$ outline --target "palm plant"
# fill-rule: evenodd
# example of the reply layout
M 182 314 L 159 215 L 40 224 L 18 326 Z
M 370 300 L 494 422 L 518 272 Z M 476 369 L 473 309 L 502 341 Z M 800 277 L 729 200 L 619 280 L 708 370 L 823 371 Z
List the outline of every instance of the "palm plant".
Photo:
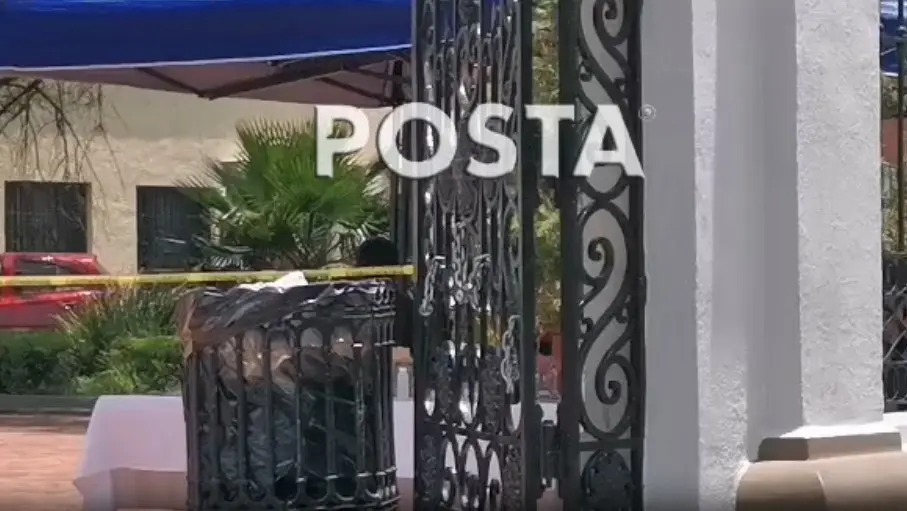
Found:
M 215 233 L 216 241 L 205 246 L 207 252 L 220 250 L 226 259 L 247 258 L 249 266 L 256 269 L 291 269 L 314 268 L 349 260 L 352 250 L 365 237 L 388 233 L 389 217 L 386 186 L 382 186 L 379 175 L 381 168 L 364 163 L 354 156 L 339 156 L 335 159 L 333 179 L 316 175 L 316 144 L 315 127 L 312 122 L 295 123 L 253 122 L 237 127 L 239 150 L 234 162 L 208 161 L 206 175 L 184 183 L 187 195 L 202 206 Z

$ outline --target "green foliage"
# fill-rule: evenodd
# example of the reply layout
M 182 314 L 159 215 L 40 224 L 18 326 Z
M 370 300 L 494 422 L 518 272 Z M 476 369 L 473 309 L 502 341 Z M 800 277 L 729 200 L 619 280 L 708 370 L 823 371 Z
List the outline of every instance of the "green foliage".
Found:
M 561 282 L 563 269 L 561 253 L 560 213 L 551 197 L 542 194 L 537 211 L 534 224 L 536 240 L 535 265 L 535 285 L 538 290 L 536 300 L 536 314 L 539 333 L 560 331 L 561 303 Z M 513 217 L 510 229 L 513 243 L 519 242 L 519 222 Z
M 175 335 L 176 329 L 173 320 L 174 305 L 179 290 L 171 288 L 134 288 L 112 289 L 86 306 L 61 318 L 64 337 L 69 346 L 63 361 L 69 372 L 76 377 L 93 374 L 101 370 L 104 363 L 104 357 L 113 347 L 116 341 L 127 338 L 142 338 Z
M 257 122 L 238 126 L 239 151 L 234 162 L 208 161 L 206 176 L 185 183 L 188 196 L 204 207 L 222 246 L 248 249 L 254 267 L 260 269 L 299 269 L 320 267 L 348 258 L 362 238 L 389 232 L 389 214 L 385 187 L 381 186 L 377 177 L 380 168 L 361 163 L 355 156 L 336 156 L 334 164 L 334 177 L 329 179 L 316 175 L 317 161 L 315 127 L 312 122 L 294 123 Z
M 560 331 L 561 304 L 561 281 L 563 269 L 561 254 L 561 240 L 559 211 L 555 206 L 552 200 L 543 197 L 536 218 L 535 230 L 536 234 L 536 283 L 539 290 L 537 297 L 537 314 L 540 330 L 551 332 Z
M 536 103 L 543 104 L 553 104 L 558 103 L 559 58 L 558 54 L 559 50 L 557 28 L 557 2 L 553 0 L 537 0 L 534 5 L 533 28 L 533 68 L 534 98 Z
M 882 119 L 897 117 L 898 112 L 897 97 L 898 99 L 897 88 L 897 78 L 892 77 L 882 76 L 881 79 L 881 97 Z M 903 102 L 905 106 L 907 106 L 907 102 Z
M 68 373 L 60 362 L 69 346 L 64 337 L 57 333 L 24 333 L 2 332 L 0 336 L 0 394 L 66 394 L 70 392 L 70 381 Z
M 182 371 L 182 356 L 181 345 L 177 337 L 167 336 L 146 338 L 133 338 L 117 340 L 105 356 L 103 369 L 93 375 L 76 378 L 76 393 L 84 395 L 136 394 L 155 394 L 179 392 L 180 378 Z
M 881 167 L 882 213 L 882 237 L 883 249 L 886 251 L 895 251 L 898 234 L 897 195 L 897 190 L 896 167 L 890 165 L 883 161 Z
M 82 395 L 91 396 L 115 394 L 157 394 L 178 392 L 182 370 L 182 350 L 178 337 L 164 336 L 144 338 L 126 338 L 114 340 L 108 350 L 98 354 L 93 371 L 83 374 L 75 374 L 63 363 L 72 348 L 70 340 L 63 332 L 13 333 L 0 333 L 0 393 L 24 395 Z

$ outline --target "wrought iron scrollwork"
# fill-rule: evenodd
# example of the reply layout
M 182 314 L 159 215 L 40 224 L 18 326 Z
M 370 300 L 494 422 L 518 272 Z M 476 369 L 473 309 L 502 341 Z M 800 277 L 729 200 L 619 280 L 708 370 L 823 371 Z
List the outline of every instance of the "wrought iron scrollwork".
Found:
M 559 184 L 562 218 L 564 274 L 564 361 L 565 387 L 559 414 L 561 430 L 580 430 L 579 438 L 563 437 L 564 472 L 560 486 L 565 508 L 605 510 L 642 510 L 642 456 L 644 377 L 644 293 L 642 180 L 627 177 L 619 166 L 601 166 L 587 180 L 562 174 Z M 641 147 L 638 112 L 640 108 L 639 25 L 642 0 L 567 0 L 561 11 L 571 15 L 562 19 L 560 28 L 561 44 L 574 44 L 560 64 L 562 96 L 574 101 L 580 113 L 561 163 L 562 173 L 572 168 L 597 105 L 610 102 L 621 108 L 637 149 Z
M 527 172 L 526 143 L 520 143 L 520 173 L 495 180 L 479 180 L 464 172 L 469 158 L 483 158 L 483 149 L 461 138 L 455 162 L 439 176 L 421 183 L 419 207 L 420 342 L 416 347 L 416 506 L 421 509 L 534 509 L 542 484 L 557 479 L 564 506 L 582 509 L 639 509 L 642 503 L 643 361 L 643 314 L 645 286 L 642 239 L 642 182 L 627 178 L 619 168 L 601 167 L 589 180 L 563 175 L 558 186 L 562 218 L 564 391 L 556 425 L 543 423 L 535 401 L 534 302 L 531 276 L 522 270 L 532 264 L 532 209 L 537 191 L 533 172 Z M 413 63 L 416 99 L 434 104 L 452 116 L 461 127 L 478 103 L 498 102 L 521 107 L 528 98 L 526 82 L 531 80 L 527 60 L 529 4 L 512 0 L 429 0 L 417 3 Z M 561 4 L 561 42 L 574 44 L 561 54 L 561 96 L 575 102 L 582 112 L 565 142 L 561 169 L 572 169 L 596 105 L 611 101 L 622 108 L 638 148 L 640 131 L 635 113 L 639 107 L 639 0 L 564 0 Z M 520 107 L 517 117 L 502 129 L 520 142 L 527 140 Z M 434 146 L 431 132 L 417 129 L 412 142 L 430 153 Z M 518 409 L 524 421 L 512 415 Z
M 530 509 L 539 485 L 526 492 L 526 462 L 523 446 L 536 429 L 521 427 L 516 413 L 534 405 L 534 392 L 521 396 L 527 373 L 534 382 L 535 365 L 518 361 L 535 321 L 524 322 L 524 281 L 521 212 L 535 192 L 535 180 L 523 180 L 520 172 L 497 179 L 479 179 L 465 172 L 469 160 L 487 158 L 487 149 L 461 136 L 453 163 L 438 176 L 420 182 L 418 216 L 420 279 L 418 291 L 420 342 L 415 343 L 416 401 L 416 503 L 417 509 Z M 469 116 L 480 103 L 501 103 L 516 107 L 517 113 L 499 130 L 517 140 L 522 155 L 522 107 L 530 70 L 524 65 L 527 33 L 523 30 L 524 12 L 531 13 L 529 3 L 512 0 L 429 0 L 416 2 L 413 66 L 416 100 L 433 104 L 450 115 L 463 135 Z M 413 145 L 429 157 L 434 145 L 431 131 L 414 128 Z

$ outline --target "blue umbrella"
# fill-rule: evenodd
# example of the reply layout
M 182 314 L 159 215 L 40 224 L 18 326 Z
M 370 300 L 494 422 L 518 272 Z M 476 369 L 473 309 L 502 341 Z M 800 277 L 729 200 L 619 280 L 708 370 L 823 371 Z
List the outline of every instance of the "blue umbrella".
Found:
M 0 5 L 0 75 L 24 76 L 110 84 L 192 93 L 205 98 L 241 97 L 289 102 L 352 104 L 365 107 L 385 105 L 403 81 L 403 68 L 409 53 L 411 33 L 411 0 L 4 0 Z

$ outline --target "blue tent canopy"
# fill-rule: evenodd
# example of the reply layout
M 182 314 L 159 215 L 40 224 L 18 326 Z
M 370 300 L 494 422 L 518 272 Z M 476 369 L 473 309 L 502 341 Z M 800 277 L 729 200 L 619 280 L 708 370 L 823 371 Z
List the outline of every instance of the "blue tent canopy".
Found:
M 118 85 L 191 93 L 205 98 L 242 97 L 290 102 L 352 104 L 362 106 L 380 106 L 388 103 L 402 84 L 411 36 L 411 0 L 4 0 L 0 2 L 0 76 L 27 76 Z M 907 36 L 907 27 L 899 18 L 899 6 L 906 0 L 880 0 L 881 69 L 885 75 L 898 76 L 897 43 Z
M 122 85 L 192 93 L 204 97 L 242 97 L 304 103 L 343 103 L 374 107 L 387 102 L 395 83 L 402 83 L 403 66 L 411 43 L 411 0 L 5 0 L 0 3 L 0 75 L 27 76 Z

